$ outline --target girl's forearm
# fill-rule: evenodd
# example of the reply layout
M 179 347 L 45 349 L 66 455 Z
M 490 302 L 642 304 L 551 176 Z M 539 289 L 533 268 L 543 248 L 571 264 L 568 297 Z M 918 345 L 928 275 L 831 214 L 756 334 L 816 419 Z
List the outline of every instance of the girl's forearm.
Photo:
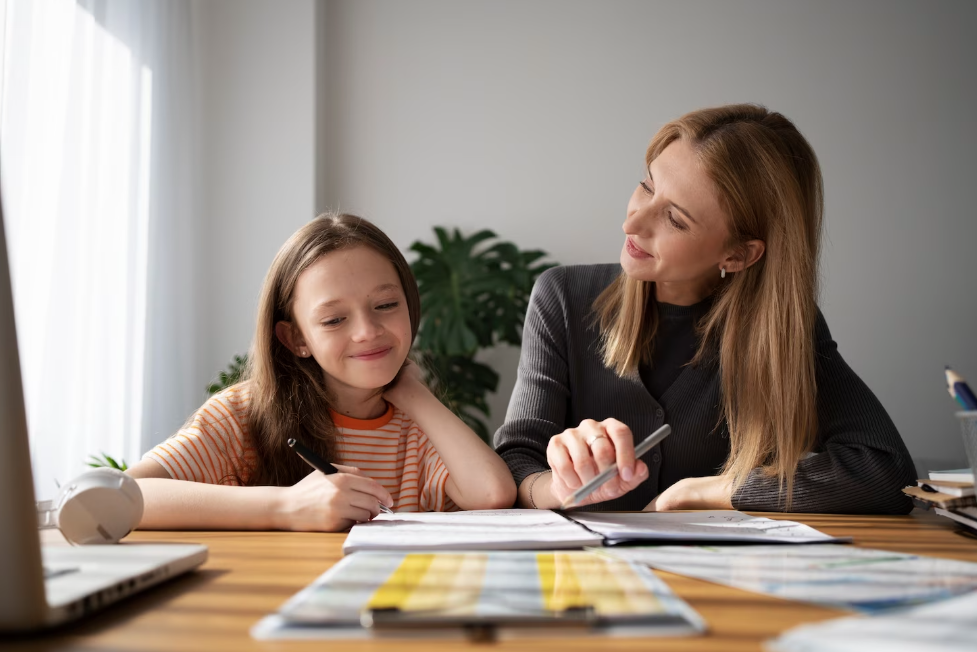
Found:
M 406 404 L 400 406 L 423 431 L 434 446 L 448 470 L 450 483 L 459 495 L 450 497 L 463 509 L 491 509 L 512 507 L 516 498 L 516 488 L 510 471 L 502 459 L 463 422 L 426 389 L 412 394 Z
M 159 478 L 143 478 L 137 480 L 143 495 L 144 505 L 143 516 L 138 527 L 142 529 L 195 529 L 260 530 L 281 529 L 277 519 L 279 487 L 248 487 L 226 486 Z

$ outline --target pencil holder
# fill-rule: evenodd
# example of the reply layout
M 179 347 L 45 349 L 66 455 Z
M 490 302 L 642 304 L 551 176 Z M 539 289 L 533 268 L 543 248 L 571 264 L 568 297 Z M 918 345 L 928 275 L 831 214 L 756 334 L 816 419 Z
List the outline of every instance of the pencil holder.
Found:
M 977 479 L 977 411 L 961 411 L 956 413 L 960 422 L 964 445 L 970 468 Z

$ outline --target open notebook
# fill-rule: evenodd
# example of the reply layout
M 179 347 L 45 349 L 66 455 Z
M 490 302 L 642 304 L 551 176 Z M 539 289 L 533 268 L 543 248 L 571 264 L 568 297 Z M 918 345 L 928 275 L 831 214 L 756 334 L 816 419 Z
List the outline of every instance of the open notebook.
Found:
M 408 513 L 382 514 L 373 520 L 353 527 L 343 546 L 344 554 L 366 550 L 411 551 L 424 550 L 491 550 L 566 549 L 637 542 L 736 543 L 814 543 L 850 541 L 850 538 L 831 537 L 808 526 L 790 521 L 751 516 L 738 511 L 654 512 L 559 512 L 544 510 L 509 509 L 434 513 Z

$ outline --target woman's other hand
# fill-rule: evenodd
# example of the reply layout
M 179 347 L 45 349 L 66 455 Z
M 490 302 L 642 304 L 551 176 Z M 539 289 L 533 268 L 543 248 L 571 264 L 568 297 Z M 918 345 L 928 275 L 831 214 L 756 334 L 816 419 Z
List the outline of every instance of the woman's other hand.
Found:
M 548 463 L 553 472 L 549 489 L 559 504 L 604 469 L 614 464 L 618 466 L 619 473 L 581 501 L 580 505 L 603 502 L 617 498 L 631 491 L 648 478 L 648 470 L 644 462 L 634 459 L 633 436 L 628 426 L 615 419 L 607 419 L 600 422 L 585 420 L 576 428 L 571 428 L 551 438 L 547 450 Z
M 378 501 L 389 507 L 393 507 L 393 500 L 389 493 L 376 481 L 363 475 L 359 470 L 353 467 L 335 465 L 339 473 L 327 475 L 315 470 L 293 486 L 282 488 L 276 513 L 278 529 L 298 531 L 320 531 L 333 532 L 346 529 L 359 522 L 369 521 L 379 513 Z
M 717 476 L 685 478 L 675 483 L 651 501 L 644 511 L 697 510 L 720 509 L 728 510 L 733 508 L 731 501 L 732 493 L 732 479 L 722 475 Z

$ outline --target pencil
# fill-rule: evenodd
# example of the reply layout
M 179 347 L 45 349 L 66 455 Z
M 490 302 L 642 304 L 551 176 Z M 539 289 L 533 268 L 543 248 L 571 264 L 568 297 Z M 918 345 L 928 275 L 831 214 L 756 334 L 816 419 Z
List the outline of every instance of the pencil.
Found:
M 326 475 L 337 473 L 338 469 L 330 463 L 324 460 L 298 440 L 291 438 L 287 440 L 288 446 L 292 448 L 300 458 L 301 458 L 310 466 Z M 378 501 L 379 510 L 385 513 L 392 514 L 395 512 Z
M 947 365 L 945 371 L 948 392 L 962 407 L 966 411 L 972 411 L 977 410 L 977 399 L 964 378 L 955 372 Z

